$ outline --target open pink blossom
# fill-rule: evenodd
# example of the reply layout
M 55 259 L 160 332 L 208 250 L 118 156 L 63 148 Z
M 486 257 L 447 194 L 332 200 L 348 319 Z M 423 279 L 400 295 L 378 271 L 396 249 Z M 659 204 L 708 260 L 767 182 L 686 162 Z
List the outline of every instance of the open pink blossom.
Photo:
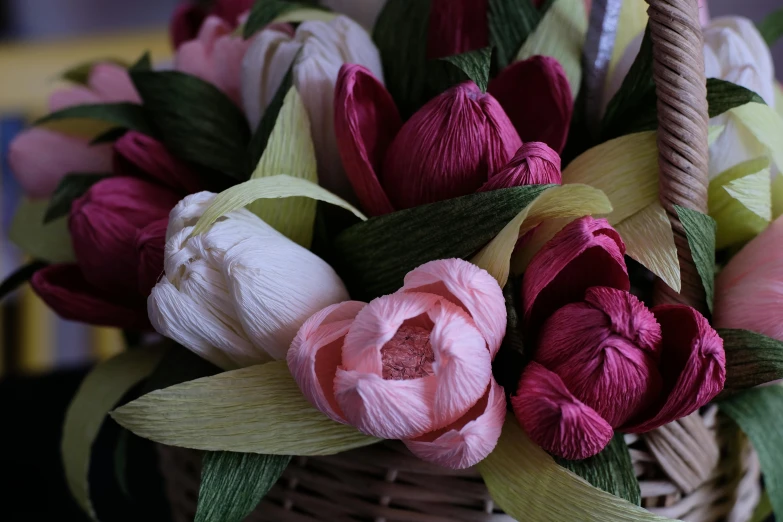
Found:
M 399 292 L 373 300 L 369 304 L 352 301 L 330 306 L 312 316 L 300 329 L 286 357 L 292 374 L 305 395 L 318 409 L 336 421 L 353 425 L 366 434 L 389 439 L 401 439 L 413 453 L 425 460 L 456 469 L 472 466 L 487 456 L 497 443 L 504 418 L 506 405 L 503 390 L 492 377 L 491 363 L 505 332 L 506 314 L 502 292 L 496 281 L 486 272 L 463 260 L 451 259 L 430 262 L 410 272 Z
M 170 36 L 175 49 L 180 47 L 183 43 L 195 39 L 205 19 L 210 15 L 216 16 L 234 28 L 238 25 L 242 15 L 249 11 L 256 0 L 215 0 L 210 8 L 198 0 L 184 0 L 176 8 L 170 24 Z
M 725 379 L 725 356 L 722 340 L 704 317 L 691 307 L 666 304 L 649 309 L 628 291 L 629 283 L 624 259 L 625 247 L 620 237 L 605 220 L 586 217 L 572 222 L 553 238 L 531 261 L 523 279 L 523 310 L 529 338 L 535 343 L 535 356 L 522 375 L 512 405 L 517 418 L 533 440 L 549 452 L 568 459 L 584 459 L 601 451 L 611 439 L 615 430 L 632 433 L 646 432 L 694 412 L 722 391 Z
M 340 153 L 347 176 L 363 208 L 374 216 L 476 192 L 505 167 L 522 145 L 519 135 L 501 106 L 491 93 L 482 93 L 473 82 L 467 81 L 451 88 L 429 101 L 404 124 L 390 95 L 379 81 L 364 67 L 346 63 L 340 71 L 335 92 L 335 130 Z M 492 188 L 507 188 L 499 181 L 541 183 L 546 176 L 531 170 L 527 176 L 501 176 Z
M 746 245 L 729 262 L 716 278 L 716 288 L 714 304 L 714 325 L 719 328 L 744 329 L 754 331 L 779 340 L 783 340 L 783 264 L 783 217 L 777 219 L 764 231 Z
M 90 145 L 88 139 L 64 134 L 56 131 L 36 127 L 21 133 L 10 142 L 8 157 L 11 170 L 27 196 L 34 198 L 46 198 L 53 192 L 62 178 L 69 173 L 111 173 L 112 163 L 112 144 Z M 100 63 L 92 67 L 86 85 L 70 87 L 53 92 L 49 100 L 49 111 L 55 111 L 78 105 L 123 102 L 140 103 L 140 99 L 125 68 L 111 63 Z

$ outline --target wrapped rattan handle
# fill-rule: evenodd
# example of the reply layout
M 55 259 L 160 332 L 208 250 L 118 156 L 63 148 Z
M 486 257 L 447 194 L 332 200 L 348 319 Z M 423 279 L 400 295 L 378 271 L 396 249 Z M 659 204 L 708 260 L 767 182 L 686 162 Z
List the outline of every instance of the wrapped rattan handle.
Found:
M 672 224 L 681 269 L 682 287 L 679 295 L 660 280 L 656 287 L 656 301 L 662 303 L 678 303 L 690 305 L 702 311 L 706 308 L 703 286 L 691 256 L 685 232 L 678 218 L 675 205 L 707 213 L 708 161 L 708 112 L 703 54 L 703 37 L 699 21 L 697 0 L 647 0 L 654 59 L 654 78 L 657 96 L 660 200 Z

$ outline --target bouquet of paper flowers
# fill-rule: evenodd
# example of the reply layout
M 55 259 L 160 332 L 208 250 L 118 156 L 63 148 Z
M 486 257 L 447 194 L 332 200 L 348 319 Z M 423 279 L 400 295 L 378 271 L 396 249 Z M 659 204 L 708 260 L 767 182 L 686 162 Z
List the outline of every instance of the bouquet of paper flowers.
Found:
M 2 287 L 6 290 L 26 280 L 61 317 L 126 330 L 128 350 L 98 365 L 82 384 L 66 417 L 62 448 L 67 481 L 80 505 L 95 518 L 87 481 L 91 446 L 107 413 L 127 432 L 157 442 L 177 520 L 358 521 L 558 521 L 747 520 L 783 510 L 783 387 L 783 305 L 783 194 L 783 102 L 768 47 L 783 31 L 780 10 L 758 27 L 742 18 L 713 19 L 696 0 L 657 0 L 637 1 L 529 0 L 192 0 L 178 8 L 171 26 L 176 58 L 166 67 L 155 66 L 147 54 L 131 65 L 105 61 L 69 70 L 72 88 L 51 95 L 51 113 L 11 143 L 10 164 L 29 197 L 19 208 L 10 236 L 34 259 Z

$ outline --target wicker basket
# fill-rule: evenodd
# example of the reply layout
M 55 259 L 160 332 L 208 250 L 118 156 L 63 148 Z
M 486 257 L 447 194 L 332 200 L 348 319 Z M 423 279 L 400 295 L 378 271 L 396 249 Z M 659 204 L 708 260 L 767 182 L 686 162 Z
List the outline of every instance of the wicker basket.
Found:
M 330 457 L 294 459 L 281 480 L 247 520 L 275 522 L 394 522 L 508 521 L 512 519 L 497 509 L 475 470 L 454 471 L 428 464 L 411 456 L 401 444 L 389 442 Z M 707 138 L 708 118 L 705 79 L 697 0 L 648 0 L 654 55 L 654 76 L 658 98 L 660 199 L 672 222 L 682 273 L 682 292 L 678 295 L 659 281 L 656 286 L 657 301 L 688 304 L 705 311 L 703 288 L 689 251 L 684 231 L 673 205 L 707 212 L 708 154 Z M 639 478 L 644 507 L 665 516 L 695 522 L 747 522 L 760 496 L 759 463 L 745 437 L 730 423 L 721 419 L 714 406 L 641 436 L 627 436 L 636 473 Z M 195 513 L 200 477 L 200 453 L 190 450 L 159 446 L 162 467 L 176 522 L 192 521 Z

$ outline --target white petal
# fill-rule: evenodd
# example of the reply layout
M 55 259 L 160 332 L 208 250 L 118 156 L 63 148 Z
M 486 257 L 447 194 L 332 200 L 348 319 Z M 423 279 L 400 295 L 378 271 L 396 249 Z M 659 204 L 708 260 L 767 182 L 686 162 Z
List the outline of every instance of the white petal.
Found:
M 725 129 L 709 148 L 709 175 L 711 179 L 742 162 L 762 156 L 767 155 L 767 149 L 734 117 L 730 113 L 711 119 L 711 125 L 718 121 L 725 121 Z

